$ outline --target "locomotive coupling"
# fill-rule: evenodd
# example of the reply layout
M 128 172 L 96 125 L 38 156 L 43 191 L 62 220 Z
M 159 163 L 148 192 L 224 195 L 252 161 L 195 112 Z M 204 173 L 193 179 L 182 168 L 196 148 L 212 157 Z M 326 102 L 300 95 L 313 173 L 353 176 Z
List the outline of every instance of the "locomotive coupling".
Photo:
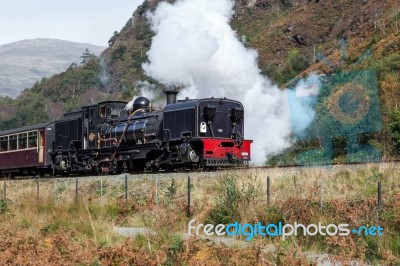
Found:
M 57 155 L 56 154 L 55 161 L 55 167 L 57 170 L 66 171 L 68 170 L 68 165 L 67 158 L 61 154 Z

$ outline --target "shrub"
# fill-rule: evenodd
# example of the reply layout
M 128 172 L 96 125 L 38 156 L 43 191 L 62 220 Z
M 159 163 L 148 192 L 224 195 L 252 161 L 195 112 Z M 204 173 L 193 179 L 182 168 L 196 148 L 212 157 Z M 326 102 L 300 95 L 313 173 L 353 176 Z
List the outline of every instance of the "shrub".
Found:
M 220 192 L 219 196 L 215 199 L 213 207 L 210 212 L 208 218 L 208 223 L 215 224 L 227 224 L 239 220 L 240 216 L 238 208 L 239 203 L 241 199 L 241 194 L 237 186 L 236 179 L 232 176 L 228 175 L 221 178 L 220 183 Z
M 227 224 L 236 221 L 240 221 L 240 212 L 239 210 L 242 204 L 249 205 L 260 193 L 260 187 L 257 181 L 257 176 L 249 175 L 247 181 L 243 183 L 240 189 L 237 184 L 236 177 L 228 174 L 224 176 L 220 179 L 219 196 L 215 199 L 214 204 L 209 214 L 207 219 L 208 223 L 215 224 Z
M 172 200 L 176 195 L 177 191 L 177 187 L 174 177 L 171 181 L 171 183 L 165 188 L 161 189 L 161 190 L 166 197 L 170 200 Z
M 397 155 L 398 154 L 400 153 L 400 111 L 396 110 L 392 112 L 391 117 L 391 121 L 389 124 L 389 129 L 391 138 L 393 143 L 394 151 Z
M 184 251 L 184 243 L 179 235 L 176 235 L 172 237 L 172 240 L 170 246 L 168 250 L 168 259 L 165 265 L 175 265 L 174 260 L 175 262 L 178 255 L 178 254 Z M 172 264 L 169 263 L 172 262 Z
M 294 78 L 300 73 L 306 69 L 310 65 L 306 57 L 301 50 L 297 49 L 291 49 L 288 53 L 287 58 L 280 68 L 276 65 L 269 63 L 267 63 L 263 66 L 262 73 L 266 75 L 276 82 L 281 85 L 285 84 Z
M 9 211 L 10 210 L 8 205 L 8 201 L 5 199 L 0 199 L 0 214 L 3 214 Z

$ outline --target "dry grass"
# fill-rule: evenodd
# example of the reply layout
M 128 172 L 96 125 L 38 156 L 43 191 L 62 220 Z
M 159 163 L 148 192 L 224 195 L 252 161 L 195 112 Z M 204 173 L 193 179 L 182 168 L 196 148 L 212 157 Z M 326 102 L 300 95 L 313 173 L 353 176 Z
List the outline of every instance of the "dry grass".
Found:
M 277 168 L 265 169 L 252 169 L 222 172 L 200 173 L 191 173 L 192 218 L 186 217 L 187 174 L 168 174 L 128 176 L 128 201 L 124 199 L 124 176 L 79 178 L 79 197 L 75 198 L 75 178 L 40 180 L 40 191 L 38 200 L 36 180 L 18 180 L 6 181 L 7 200 L 0 203 L 0 233 L 6 241 L 0 247 L 0 263 L 14 262 L 21 265 L 30 256 L 45 264 L 110 264 L 148 262 L 143 264 L 172 265 L 176 262 L 193 265 L 248 264 L 265 265 L 283 263 L 297 265 L 306 263 L 304 251 L 319 253 L 329 253 L 343 261 L 347 260 L 397 262 L 400 251 L 399 239 L 400 227 L 400 182 L 397 177 L 400 173 L 400 167 L 395 164 L 372 164 L 368 166 L 288 169 Z M 194 218 L 200 223 L 207 221 L 216 207 L 216 200 L 224 197 L 225 189 L 222 185 L 228 177 L 235 179 L 239 200 L 237 206 L 237 217 L 241 223 L 273 223 L 280 222 L 323 223 L 346 222 L 353 226 L 378 223 L 385 228 L 385 236 L 380 238 L 330 237 L 325 238 L 295 237 L 283 241 L 277 238 L 255 238 L 249 247 L 244 249 L 220 246 L 199 240 L 182 241 L 173 234 L 186 232 L 188 220 Z M 144 226 L 156 231 L 156 235 L 139 236 L 129 241 L 113 232 L 113 226 Z M 377 181 L 382 181 L 383 205 L 378 221 L 377 196 Z M 271 206 L 266 206 L 266 176 L 271 177 Z M 269 244 L 277 245 L 278 250 L 272 254 L 263 252 L 263 248 Z M 156 193 L 156 176 L 158 184 Z

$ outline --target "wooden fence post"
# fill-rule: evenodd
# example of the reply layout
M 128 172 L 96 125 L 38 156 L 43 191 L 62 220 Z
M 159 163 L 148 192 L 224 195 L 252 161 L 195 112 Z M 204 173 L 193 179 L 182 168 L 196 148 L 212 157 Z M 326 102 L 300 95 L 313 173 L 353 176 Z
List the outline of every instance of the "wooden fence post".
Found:
M 78 178 L 77 176 L 75 179 L 75 198 L 78 199 L 78 194 L 79 196 L 78 192 L 79 194 L 78 188 L 79 186 L 78 181 L 79 183 Z
M 156 188 L 155 195 L 155 204 L 158 205 L 158 176 L 156 176 L 155 181 Z
M 128 178 L 126 173 L 125 175 L 125 198 L 126 202 L 128 198 Z
M 37 195 L 37 199 L 38 201 L 40 197 L 40 193 L 39 186 L 40 186 L 39 182 L 39 178 L 37 178 L 36 183 L 36 189 Z
M 378 196 L 377 200 L 378 208 L 378 220 L 380 219 L 380 215 L 382 204 L 382 192 L 381 181 L 378 181 Z
M 190 175 L 188 175 L 187 182 L 187 216 L 189 217 L 191 216 L 191 212 L 190 208 L 191 204 L 190 200 L 191 202 L 190 193 L 191 195 L 190 191 L 191 187 L 190 189 Z
M 271 177 L 267 176 L 267 206 L 270 206 L 270 178 Z
M 7 198 L 7 188 L 6 181 L 4 181 L 3 192 L 3 199 L 6 200 Z

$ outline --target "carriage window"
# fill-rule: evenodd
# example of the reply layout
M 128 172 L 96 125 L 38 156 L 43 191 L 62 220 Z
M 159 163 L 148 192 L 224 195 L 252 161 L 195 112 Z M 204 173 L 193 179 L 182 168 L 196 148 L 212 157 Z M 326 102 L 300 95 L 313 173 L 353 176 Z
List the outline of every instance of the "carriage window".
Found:
M 27 133 L 20 133 L 22 134 L 18 134 L 18 149 L 26 149 L 27 147 Z
M 5 137 L 0 137 L 0 152 L 5 151 L 9 150 L 8 149 L 8 138 L 7 136 Z
M 10 151 L 15 150 L 17 150 L 17 135 L 10 135 L 9 138 L 9 149 Z
M 34 132 L 29 132 L 28 135 L 28 148 L 32 148 L 37 147 L 37 131 L 32 131 Z

